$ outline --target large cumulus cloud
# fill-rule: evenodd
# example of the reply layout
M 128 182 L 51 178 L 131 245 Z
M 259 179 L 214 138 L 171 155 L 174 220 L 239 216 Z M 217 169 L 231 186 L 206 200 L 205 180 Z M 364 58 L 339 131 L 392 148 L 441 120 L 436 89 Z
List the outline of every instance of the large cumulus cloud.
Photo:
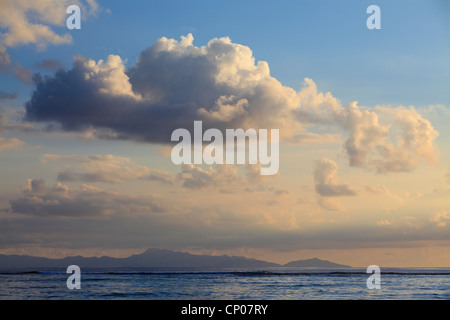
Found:
M 121 57 L 111 55 L 105 60 L 95 61 L 81 57 L 77 57 L 71 70 L 57 72 L 54 77 L 37 80 L 37 88 L 26 107 L 26 119 L 37 121 L 53 121 L 61 124 L 63 129 L 68 130 L 80 131 L 92 128 L 102 137 L 166 143 L 170 141 L 171 132 L 178 128 L 192 129 L 194 120 L 203 120 L 204 128 L 213 127 L 221 129 L 232 128 L 283 128 L 285 135 L 293 134 L 292 128 L 300 129 L 300 125 L 288 110 L 299 102 L 295 91 L 282 85 L 270 75 L 267 63 L 263 62 L 255 63 L 251 50 L 247 47 L 232 43 L 229 38 L 213 39 L 204 47 L 196 47 L 192 45 L 192 35 L 188 35 L 179 42 L 171 39 L 162 38 L 142 53 L 136 65 L 125 71 Z
M 268 64 L 263 61 L 256 62 L 251 49 L 243 45 L 234 43 L 228 38 L 213 39 L 205 46 L 198 47 L 193 44 L 193 36 L 189 34 L 179 40 L 160 38 L 150 47 L 142 52 L 136 64 L 127 70 L 120 56 L 111 55 L 105 60 L 96 61 L 83 57 L 76 57 L 72 69 L 59 71 L 52 77 L 36 78 L 37 87 L 27 104 L 25 119 L 31 121 L 55 122 L 61 126 L 62 130 L 94 133 L 100 138 L 125 139 L 155 143 L 169 143 L 172 131 L 178 128 L 193 129 L 193 120 L 203 120 L 203 129 L 251 128 L 280 129 L 280 138 L 288 142 L 303 141 L 298 137 L 314 137 L 315 141 L 327 140 L 338 131 L 344 138 L 343 149 L 351 166 L 371 168 L 381 172 L 411 171 L 420 161 L 429 162 L 437 161 L 437 153 L 432 142 L 438 135 L 429 121 L 412 108 L 379 106 L 372 108 L 361 106 L 354 102 L 344 106 L 330 93 L 320 93 L 313 80 L 305 78 L 305 86 L 298 91 L 283 85 L 275 78 L 271 76 Z

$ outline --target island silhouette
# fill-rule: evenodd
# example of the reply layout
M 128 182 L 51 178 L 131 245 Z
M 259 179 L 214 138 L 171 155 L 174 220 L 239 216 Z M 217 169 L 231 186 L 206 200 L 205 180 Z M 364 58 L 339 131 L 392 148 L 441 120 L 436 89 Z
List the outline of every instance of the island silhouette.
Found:
M 6 255 L 0 254 L 0 269 L 28 268 L 66 268 L 70 265 L 77 265 L 81 268 L 269 268 L 276 267 L 299 268 L 350 268 L 351 266 L 339 264 L 325 260 L 316 258 L 292 261 L 284 265 L 245 257 L 224 255 L 218 256 L 192 254 L 164 249 L 159 249 L 151 248 L 140 254 L 136 254 L 125 258 L 118 258 L 105 256 L 99 257 L 93 257 L 71 256 L 59 259 L 55 259 L 25 255 Z

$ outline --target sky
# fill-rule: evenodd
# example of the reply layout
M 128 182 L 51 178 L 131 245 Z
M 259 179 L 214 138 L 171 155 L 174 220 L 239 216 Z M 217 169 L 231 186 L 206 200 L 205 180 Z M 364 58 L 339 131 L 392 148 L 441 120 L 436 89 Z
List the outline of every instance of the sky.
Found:
M 178 1 L 58 0 L 16 1 L 0 0 L 0 253 L 60 257 L 71 255 L 125 257 L 153 247 L 200 254 L 237 255 L 279 263 L 315 257 L 354 266 L 419 267 L 450 267 L 450 101 L 450 5 L 445 0 L 357 1 Z M 173 130 L 183 128 L 194 134 L 194 121 L 202 121 L 204 130 L 217 129 L 225 135 L 226 129 L 279 129 L 279 171 L 274 175 L 260 175 L 261 164 L 175 164 L 171 159 Z M 66 8 L 73 3 L 81 8 L 81 29 L 68 29 Z M 381 29 L 368 29 L 369 5 L 379 6 Z

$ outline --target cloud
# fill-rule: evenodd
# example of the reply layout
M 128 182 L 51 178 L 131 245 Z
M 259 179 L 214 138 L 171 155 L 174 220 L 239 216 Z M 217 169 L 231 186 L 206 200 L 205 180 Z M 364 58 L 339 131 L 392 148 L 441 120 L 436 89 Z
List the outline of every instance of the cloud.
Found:
M 85 172 L 76 172 L 69 168 L 60 171 L 57 178 L 59 182 L 64 182 L 79 181 L 91 183 L 98 182 L 117 183 L 129 180 L 143 180 L 156 181 L 168 184 L 173 184 L 175 179 L 172 174 L 167 172 L 150 168 L 146 166 L 137 165 L 133 164 L 130 158 L 111 155 L 92 155 L 88 156 L 72 155 L 63 155 L 47 154 L 41 157 L 41 161 L 44 163 L 51 161 L 56 161 L 68 163 L 79 163 L 83 165 Z
M 37 68 L 49 71 L 57 71 L 57 70 L 62 68 L 63 66 L 63 65 L 59 60 L 51 59 L 45 59 L 35 65 Z
M 378 227 L 374 221 L 369 225 L 362 225 L 357 228 L 345 224 L 321 227 L 314 229 L 281 229 L 248 215 L 222 208 L 189 208 L 184 213 L 170 212 L 144 214 L 150 212 L 145 205 L 133 208 L 133 197 L 127 196 L 122 202 L 111 200 L 111 204 L 106 205 L 102 199 L 97 203 L 107 209 L 104 213 L 99 207 L 89 215 L 55 216 L 52 220 L 45 216 L 16 213 L 17 219 L 0 217 L 0 247 L 4 248 L 31 245 L 43 248 L 128 248 L 162 247 L 167 248 L 181 248 L 196 247 L 216 249 L 249 248 L 261 248 L 274 250 L 323 249 L 373 248 L 402 247 L 417 247 L 421 245 L 428 245 L 427 241 L 449 241 L 449 234 L 448 226 L 438 227 L 432 225 L 412 226 L 405 224 L 394 223 Z M 115 214 L 122 209 L 136 214 Z M 265 206 L 265 210 L 276 209 Z
M 377 109 L 381 115 L 387 118 L 391 118 L 391 127 L 389 133 L 397 131 L 395 144 L 387 140 L 380 142 L 376 141 L 383 135 L 378 129 L 380 126 L 374 127 L 375 134 L 368 132 L 362 133 L 359 139 L 361 142 L 359 149 L 365 151 L 366 157 L 366 166 L 376 168 L 379 173 L 410 171 L 418 165 L 419 160 L 432 164 L 437 163 L 438 156 L 438 152 L 433 142 L 439 135 L 428 120 L 424 118 L 412 107 L 408 108 L 402 107 L 397 108 L 377 107 Z M 362 147 L 362 143 L 369 144 L 375 144 L 373 149 L 378 150 L 377 158 L 371 158 L 366 147 Z
M 327 197 L 318 197 L 317 202 L 318 205 L 322 208 L 329 211 L 342 211 L 345 209 L 338 200 L 334 199 L 331 199 Z
M 3 100 L 12 100 L 16 99 L 16 94 L 10 93 L 0 90 L 0 101 Z
M 316 145 L 321 144 L 334 144 L 339 142 L 340 140 L 339 136 L 335 134 L 320 134 L 308 132 L 304 132 L 302 133 L 298 133 L 293 136 L 288 141 L 297 144 L 301 144 L 305 145 L 310 144 Z
M 10 57 L 7 51 L 6 47 L 14 47 L 22 45 L 35 44 L 39 51 L 46 48 L 48 44 L 59 45 L 72 43 L 72 36 L 68 33 L 61 35 L 57 34 L 52 28 L 53 26 L 60 27 L 64 27 L 67 17 L 66 10 L 69 5 L 75 4 L 79 6 L 83 13 L 82 18 L 89 16 L 95 15 L 99 8 L 95 0 L 87 0 L 86 3 L 76 0 L 37 0 L 33 1 L 23 0 L 8 1 L 6 0 L 1 2 L 0 21 L 0 73 L 6 75 L 11 74 L 16 78 L 28 84 L 32 83 L 33 73 L 19 63 L 11 61 Z M 50 60 L 41 66 L 49 66 Z M 55 67 L 54 60 L 53 67 Z
M 142 196 L 130 195 L 123 192 L 113 192 L 87 185 L 72 189 L 60 183 L 48 186 L 43 179 L 27 180 L 20 195 L 10 202 L 9 212 L 0 214 L 0 244 L 1 248 L 16 247 L 26 244 L 48 248 L 90 248 L 94 247 L 111 248 L 117 247 L 140 248 L 151 246 L 171 248 L 175 247 L 182 248 L 192 247 L 229 249 L 246 247 L 279 250 L 338 248 L 342 249 L 355 248 L 417 246 L 418 241 L 449 241 L 449 224 L 439 227 L 427 217 L 410 224 L 391 216 L 389 220 L 392 225 L 383 224 L 384 216 L 353 227 L 346 218 L 342 221 L 321 222 L 312 227 L 308 227 L 308 223 L 317 212 L 302 217 L 304 221 L 293 219 L 278 206 L 268 207 L 271 199 L 264 195 L 242 199 L 239 194 L 222 199 L 223 206 L 203 194 L 201 202 L 188 201 L 192 198 L 174 196 L 164 200 L 155 195 Z M 336 198 L 318 197 L 329 210 L 341 210 Z M 292 208 L 296 216 L 299 208 Z M 308 197 L 308 201 L 313 201 L 314 197 Z
M 395 108 L 378 106 L 374 108 L 359 106 L 357 101 L 350 103 L 343 107 L 330 93 L 325 94 L 319 93 L 315 84 L 312 80 L 306 79 L 307 87 L 300 91 L 303 105 L 296 111 L 297 117 L 312 126 L 332 126 L 344 130 L 348 135 L 343 146 L 348 158 L 350 166 L 375 169 L 378 173 L 397 172 L 405 172 L 413 170 L 418 164 L 419 160 L 433 164 L 437 162 L 438 152 L 433 142 L 439 135 L 430 122 L 417 112 L 413 106 L 408 108 L 401 106 Z
M 270 185 L 270 180 L 259 174 L 260 165 L 216 165 L 205 168 L 191 164 L 180 166 L 180 173 L 174 174 L 169 172 L 135 164 L 130 158 L 111 155 L 66 155 L 46 154 L 41 157 L 41 163 L 60 162 L 65 164 L 65 168 L 58 172 L 57 179 L 61 183 L 77 181 L 87 183 L 103 182 L 108 183 L 119 183 L 132 180 L 142 180 L 153 181 L 169 185 L 178 186 L 193 190 L 208 189 L 228 193 L 249 191 L 271 192 L 275 195 L 280 196 L 289 194 L 290 190 L 282 190 Z
M 6 48 L 2 46 L 0 46 L 0 73 L 5 74 L 6 74 L 9 72 L 11 63 L 11 59 L 9 54 L 7 52 Z
M 449 171 L 446 175 L 447 181 L 449 184 L 450 182 L 450 168 Z
M 251 165 L 219 165 L 209 166 L 205 168 L 191 164 L 181 165 L 181 172 L 176 175 L 176 181 L 185 188 L 193 190 L 208 189 L 215 189 L 222 193 L 262 192 L 269 192 L 278 197 L 288 196 L 292 192 L 288 189 L 280 189 L 274 185 L 274 180 L 260 174 L 260 170 L 261 164 Z
M 337 165 L 334 161 L 324 158 L 324 159 L 316 161 L 313 171 L 316 192 L 320 195 L 324 197 L 354 196 L 357 194 L 354 188 L 347 184 L 338 184 L 337 173 L 339 167 Z
M 158 213 L 165 212 L 170 207 L 165 204 L 163 200 L 156 196 L 149 195 L 144 197 L 132 196 L 128 196 L 117 192 L 107 191 L 88 185 L 82 185 L 78 190 L 71 190 L 65 185 L 59 182 L 51 187 L 47 187 L 44 179 L 28 179 L 26 184 L 21 189 L 22 193 L 22 197 L 10 201 L 11 212 L 35 216 L 48 217 L 66 216 L 67 217 L 86 217 L 118 214 L 122 215 L 146 213 Z
M 193 44 L 193 36 L 189 34 L 178 41 L 163 37 L 141 53 L 136 64 L 126 70 L 121 57 L 113 55 L 97 62 L 83 57 L 76 57 L 72 69 L 58 71 L 51 77 L 36 79 L 36 89 L 26 105 L 26 120 L 58 123 L 63 131 L 84 132 L 106 139 L 122 139 L 169 144 L 171 133 L 178 128 L 185 128 L 192 131 L 194 120 L 203 120 L 203 129 L 216 128 L 223 131 L 228 128 L 251 128 L 280 129 L 280 138 L 284 141 L 300 143 L 335 143 L 341 141 L 350 166 L 372 169 L 380 173 L 411 171 L 421 162 L 436 163 L 438 152 L 433 143 L 439 134 L 431 124 L 412 107 L 365 107 L 353 102 L 344 106 L 330 93 L 320 93 L 313 80 L 306 78 L 304 86 L 299 92 L 283 85 L 271 75 L 267 61 L 256 61 L 250 48 L 233 42 L 227 37 L 210 40 L 206 46 L 198 47 Z
M 0 137 L 0 151 L 7 150 L 18 149 L 22 148 L 25 144 L 26 143 L 16 138 L 8 138 Z M 5 133 L 7 134 L 19 128 L 11 124 L 9 120 L 5 115 L 7 115 L 7 112 L 2 113 L 4 114 L 0 114 L 0 131 L 1 133 Z
M 430 221 L 436 223 L 436 226 L 440 227 L 444 227 L 447 226 L 447 222 L 449 221 L 450 223 L 450 211 L 440 211 L 442 212 L 438 212 L 430 218 Z
M 0 137 L 0 151 L 8 150 L 12 149 L 16 149 L 21 148 L 24 144 L 24 142 L 18 139 L 14 138 L 4 138 Z
M 11 108 L 4 108 L 0 114 L 0 132 L 3 133 L 31 133 L 31 132 L 35 133 L 42 132 L 42 128 L 40 128 L 36 125 L 32 123 L 22 121 L 22 114 L 15 109 Z
M 389 220 L 386 219 L 378 221 L 376 223 L 377 226 L 388 226 L 392 224 L 393 223 Z
M 35 179 L 33 180 L 29 179 L 28 181 L 27 179 L 27 184 L 21 187 L 21 190 L 24 194 L 29 195 L 39 195 L 37 196 L 43 195 L 47 193 L 47 189 L 45 185 L 45 180 L 43 179 Z
M 110 54 L 106 62 L 77 57 L 71 70 L 58 72 L 51 78 L 43 79 L 37 83 L 37 88 L 27 106 L 26 119 L 32 121 L 52 121 L 60 123 L 64 130 L 79 131 L 95 128 L 97 136 L 105 138 L 128 139 L 141 141 L 169 143 L 172 131 L 178 128 L 192 129 L 194 120 L 203 120 L 205 129 L 215 127 L 220 129 L 257 127 L 266 128 L 285 128 L 284 133 L 294 125 L 288 110 L 288 104 L 284 103 L 286 99 L 296 99 L 295 91 L 282 85 L 275 79 L 270 76 L 266 62 L 260 62 L 255 65 L 251 50 L 247 47 L 232 43 L 229 38 L 213 39 L 204 47 L 196 47 L 192 45 L 193 37 L 189 35 L 178 42 L 171 39 L 161 38 L 151 47 L 142 52 L 136 65 L 125 72 L 121 58 Z M 264 112 L 278 113 L 278 116 L 268 117 Z M 63 103 L 66 108 L 59 108 Z
M 190 165 L 181 165 L 181 172 L 177 175 L 177 179 L 181 182 L 183 187 L 190 189 L 194 189 L 211 188 L 209 187 L 217 188 L 224 192 L 230 192 L 241 187 L 245 180 L 238 175 L 238 166 L 220 165 L 211 166 L 206 169 L 202 169 L 201 167 L 190 164 Z
M 34 1 L 20 0 L 14 1 L 2 1 L 2 9 L 0 13 L 0 29 L 6 30 L 0 33 L 0 39 L 4 46 L 11 47 L 28 44 L 35 44 L 39 49 L 43 49 L 49 44 L 59 45 L 60 44 L 67 44 L 72 42 L 72 38 L 70 34 L 58 35 L 50 26 L 56 26 L 60 27 L 64 26 L 67 18 L 66 10 L 69 5 L 75 4 L 81 7 L 83 12 L 87 15 L 94 14 L 98 9 L 98 4 L 93 0 L 87 1 L 87 5 L 80 1 L 76 0 L 38 0 Z
M 364 186 L 364 190 L 372 194 L 377 195 L 381 195 L 386 197 L 387 198 L 395 199 L 396 200 L 400 201 L 404 200 L 399 196 L 391 192 L 386 186 L 377 184 L 379 185 L 371 186 Z
M 33 82 L 32 81 L 33 73 L 29 70 L 24 67 L 19 63 L 15 62 L 12 62 L 10 57 L 5 47 L 1 46 L 1 41 L 0 43 L 0 74 L 7 75 L 11 74 L 17 79 L 29 84 Z

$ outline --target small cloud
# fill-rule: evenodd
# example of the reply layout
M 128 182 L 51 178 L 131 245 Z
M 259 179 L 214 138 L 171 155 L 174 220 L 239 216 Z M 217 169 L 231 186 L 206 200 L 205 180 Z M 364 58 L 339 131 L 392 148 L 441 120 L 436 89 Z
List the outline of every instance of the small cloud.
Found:
M 375 223 L 379 226 L 387 226 L 392 224 L 392 222 L 386 219 L 380 221 L 378 221 Z
M 344 210 L 344 208 L 341 204 L 340 202 L 335 199 L 326 198 L 322 197 L 320 197 L 317 199 L 317 203 L 324 209 L 330 211 L 340 211 Z
M 1 1 L 0 20 L 1 27 L 0 32 L 1 45 L 0 46 L 0 73 L 7 75 L 12 74 L 15 78 L 28 84 L 33 84 L 33 72 L 21 65 L 20 63 L 12 61 L 7 51 L 6 47 L 13 47 L 30 44 L 35 44 L 38 50 L 44 50 L 48 44 L 58 45 L 72 43 L 72 36 L 68 33 L 61 35 L 56 33 L 51 26 L 64 26 L 67 17 L 66 10 L 68 5 L 67 1 L 53 0 L 37 0 L 33 1 Z M 77 5 L 81 6 L 88 15 L 95 15 L 98 10 L 98 3 L 94 0 L 86 0 L 86 4 L 82 1 L 76 1 Z M 42 68 L 53 71 L 57 66 L 56 60 L 45 60 L 38 65 Z
M 20 63 L 11 61 L 11 59 L 5 47 L 0 46 L 0 73 L 6 75 L 12 74 L 17 79 L 28 84 L 32 84 L 33 73 L 29 70 L 21 65 Z
M 21 120 L 22 115 L 21 111 L 12 108 L 8 108 L 5 110 L 4 108 L 0 114 L 0 132 L 8 134 L 17 133 L 31 133 L 42 132 L 42 129 L 28 122 L 25 122 Z
M 60 182 L 71 182 L 76 181 L 80 178 L 76 174 L 68 170 L 66 170 L 62 172 L 59 172 L 57 176 L 57 180 Z
M 225 192 L 229 192 L 235 190 L 235 188 L 241 185 L 244 180 L 238 174 L 238 166 L 218 165 L 204 169 L 198 166 L 191 164 L 185 164 L 181 166 L 181 172 L 177 174 L 177 180 L 181 182 L 183 187 L 190 189 L 201 189 L 211 187 L 218 188 Z
M 171 155 L 172 147 L 168 146 L 158 146 L 158 148 L 156 150 L 158 154 L 164 157 L 165 157 L 169 158 Z
M 354 188 L 347 184 L 338 184 L 337 172 L 339 168 L 335 162 L 331 160 L 325 158 L 316 162 L 313 170 L 316 192 L 320 195 L 324 197 L 354 196 L 357 194 Z
M 447 174 L 446 173 L 447 182 L 450 183 L 450 168 Z
M 17 98 L 16 94 L 10 93 L 0 90 L 0 101 L 3 100 L 13 100 Z
M 442 211 L 437 213 L 430 218 L 430 221 L 436 223 L 436 226 L 440 227 L 444 227 L 447 226 L 447 222 L 449 222 L 450 220 L 450 211 Z
M 155 181 L 160 182 L 171 185 L 174 184 L 174 180 L 175 180 L 173 175 L 167 172 L 159 170 L 151 169 L 151 172 L 147 174 L 142 175 L 142 176 L 138 178 L 141 180 Z
M 63 65 L 60 61 L 53 59 L 45 59 L 41 61 L 42 62 L 36 64 L 35 67 L 43 70 L 50 71 L 56 71 L 62 68 L 63 66 Z
M 95 182 L 118 183 L 129 180 L 142 180 L 155 181 L 172 184 L 175 180 L 173 175 L 167 172 L 150 168 L 146 166 L 137 165 L 133 164 L 130 158 L 114 156 L 115 155 L 92 155 L 88 156 L 72 155 L 65 155 L 47 154 L 41 157 L 41 162 L 45 163 L 52 161 L 79 163 L 84 167 L 85 172 L 76 172 L 70 169 L 66 169 L 58 173 L 57 181 L 64 182 L 81 181 L 91 183 Z
M 292 193 L 291 190 L 287 189 L 276 189 L 274 192 L 275 195 L 281 197 L 287 196 L 291 194 Z
M 291 143 L 303 145 L 315 144 L 313 145 L 322 144 L 332 144 L 339 143 L 341 140 L 339 136 L 334 134 L 321 134 L 306 132 L 304 133 L 298 133 L 292 136 L 293 137 L 287 140 L 287 141 Z
M 45 49 L 48 44 L 58 45 L 72 43 L 72 36 L 68 33 L 61 35 L 55 32 L 52 28 L 54 26 L 60 27 L 64 26 L 67 18 L 66 11 L 68 5 L 68 1 L 54 0 L 36 0 L 32 1 L 2 1 L 2 9 L 0 12 L 0 19 L 3 31 L 0 34 L 3 44 L 8 47 L 15 47 L 20 45 L 35 44 L 39 50 Z M 75 1 L 87 15 L 91 15 L 95 16 L 99 6 L 95 0 L 86 0 L 86 2 L 82 1 Z
M 92 128 L 87 128 L 89 129 L 86 129 L 82 132 L 77 135 L 78 139 L 82 141 L 88 141 L 93 139 L 96 135 L 96 130 Z
M 10 139 L 0 137 L 0 151 L 15 149 L 20 149 L 25 143 L 22 141 L 18 139 L 14 138 L 8 138 Z
M 375 195 L 379 195 L 384 196 L 388 198 L 392 198 L 394 199 L 401 200 L 403 199 L 399 196 L 391 192 L 386 186 L 382 185 L 378 185 L 374 186 L 364 186 L 364 190 L 370 193 Z

